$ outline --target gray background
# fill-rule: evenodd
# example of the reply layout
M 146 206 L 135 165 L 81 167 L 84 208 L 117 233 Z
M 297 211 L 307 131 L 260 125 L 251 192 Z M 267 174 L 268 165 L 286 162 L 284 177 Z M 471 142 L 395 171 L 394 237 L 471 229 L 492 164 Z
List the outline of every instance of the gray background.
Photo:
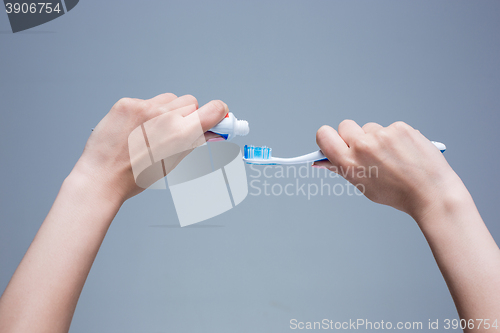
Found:
M 85 0 L 63 17 L 25 32 L 12 35 L 6 14 L 0 14 L 0 189 L 0 290 L 4 289 L 51 206 L 61 184 L 80 155 L 91 129 L 120 97 L 149 98 L 164 92 L 195 95 L 202 105 L 212 99 L 223 99 L 237 116 L 250 122 L 252 134 L 235 142 L 272 146 L 276 155 L 289 156 L 316 150 L 315 132 L 323 123 L 335 126 L 347 117 L 361 123 L 373 121 L 386 125 L 398 120 L 406 121 L 429 138 L 447 143 L 446 158 L 468 186 L 486 223 L 498 243 L 500 233 L 497 217 L 499 187 L 498 162 L 500 87 L 500 1 L 368 1 L 198 2 Z M 314 321 L 326 318 L 336 321 L 362 318 L 374 321 L 426 321 L 457 317 L 451 297 L 422 234 L 410 217 L 389 207 L 377 205 L 363 197 L 319 196 L 308 200 L 302 196 L 249 196 L 237 208 L 194 227 L 176 228 L 177 219 L 169 191 L 149 191 L 126 202 L 111 226 L 83 290 L 70 332 L 289 332 L 289 320 Z

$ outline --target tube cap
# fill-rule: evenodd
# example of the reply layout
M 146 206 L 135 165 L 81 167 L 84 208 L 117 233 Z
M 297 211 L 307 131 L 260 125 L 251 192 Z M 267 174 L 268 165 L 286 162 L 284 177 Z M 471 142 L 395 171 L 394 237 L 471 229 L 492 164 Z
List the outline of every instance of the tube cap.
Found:
M 235 131 L 235 135 L 244 136 L 246 136 L 249 132 L 249 125 L 247 121 L 243 120 L 239 120 L 236 122 Z

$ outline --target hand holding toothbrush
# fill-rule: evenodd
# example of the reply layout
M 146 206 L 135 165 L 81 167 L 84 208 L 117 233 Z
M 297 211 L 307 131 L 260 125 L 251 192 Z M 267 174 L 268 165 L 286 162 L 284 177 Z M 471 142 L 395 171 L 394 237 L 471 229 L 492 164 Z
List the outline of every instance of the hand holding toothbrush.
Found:
M 430 246 L 439 267 L 448 285 L 461 319 L 492 318 L 492 322 L 498 323 L 500 311 L 500 250 L 483 222 L 471 197 L 465 186 L 438 149 L 418 131 L 403 122 L 397 122 L 387 127 L 374 123 L 369 123 L 361 127 L 352 120 L 345 120 L 339 126 L 338 131 L 328 126 L 324 126 L 319 129 L 316 136 L 317 143 L 328 160 L 318 161 L 313 164 L 342 174 L 349 181 L 362 190 L 370 200 L 397 208 L 411 215 L 420 227 Z M 357 169 L 375 167 L 377 172 L 368 177 L 360 177 L 358 173 L 344 172 L 349 168 Z M 489 332 L 484 327 L 466 328 L 464 332 Z
M 352 120 L 345 120 L 339 124 L 338 132 L 328 126 L 324 126 L 318 130 L 316 138 L 319 147 L 328 160 L 314 162 L 315 166 L 325 167 L 342 175 L 349 181 L 358 187 L 370 200 L 396 208 L 405 212 L 414 217 L 425 213 L 435 205 L 438 200 L 450 186 L 460 180 L 449 165 L 440 150 L 419 132 L 403 122 L 396 122 L 385 128 L 375 123 L 368 123 L 362 127 Z M 366 168 L 366 174 L 359 172 L 362 168 Z M 348 168 L 357 172 L 346 172 Z

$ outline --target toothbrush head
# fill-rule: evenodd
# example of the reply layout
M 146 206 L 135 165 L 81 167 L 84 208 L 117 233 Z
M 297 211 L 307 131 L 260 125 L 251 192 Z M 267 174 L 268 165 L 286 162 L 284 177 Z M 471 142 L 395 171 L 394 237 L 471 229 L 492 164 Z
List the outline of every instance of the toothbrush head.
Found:
M 245 162 L 249 164 L 268 165 L 272 165 L 277 164 L 272 161 L 272 154 L 271 156 L 272 149 L 266 146 L 258 147 L 250 145 L 244 145 L 244 158 Z
M 260 147 L 256 147 L 251 145 L 245 145 L 244 148 L 244 158 L 247 159 L 259 159 L 266 160 L 271 158 L 271 155 L 272 149 L 268 147 L 264 146 Z
M 280 158 L 272 156 L 272 149 L 266 146 L 257 147 L 249 145 L 244 145 L 244 154 L 243 158 L 245 162 L 249 164 L 264 165 L 285 165 L 305 163 L 310 163 L 326 159 L 325 155 L 319 150 L 305 155 L 289 158 Z

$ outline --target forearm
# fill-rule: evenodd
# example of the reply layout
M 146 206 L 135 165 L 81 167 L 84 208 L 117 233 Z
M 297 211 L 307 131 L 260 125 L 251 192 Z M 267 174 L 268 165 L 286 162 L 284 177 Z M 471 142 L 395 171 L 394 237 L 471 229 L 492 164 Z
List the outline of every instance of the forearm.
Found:
M 464 185 L 460 182 L 455 184 L 431 211 L 423 217 L 416 219 L 428 242 L 451 293 L 461 318 L 466 320 L 473 319 L 475 324 L 474 332 L 483 331 L 492 333 L 492 329 L 484 329 L 484 325 L 477 329 L 478 319 L 488 319 L 491 324 L 496 319 L 500 320 L 500 250 L 482 220 L 470 195 Z
M 161 146 L 166 147 L 174 146 L 193 147 L 202 132 L 206 132 L 220 122 L 229 111 L 226 104 L 221 101 L 212 101 L 199 108 L 196 98 L 190 95 L 179 97 L 167 92 L 148 100 L 124 98 L 117 102 L 95 128 L 86 144 L 83 154 L 72 173 L 65 181 L 52 208 L 0 299 L 0 332 L 64 332 L 68 331 L 78 299 L 90 269 L 111 222 L 124 201 L 143 191 L 144 187 L 137 186 L 131 164 L 129 140 L 134 130 L 156 118 L 161 118 L 164 127 L 156 128 L 159 132 L 170 134 L 162 137 Z
M 54 204 L 12 278 L 0 300 L 0 332 L 67 332 L 82 288 L 108 228 L 121 204 L 121 200 L 109 201 L 115 197 L 106 192 L 111 190 L 99 185 L 96 180 L 73 172 L 64 182 Z

